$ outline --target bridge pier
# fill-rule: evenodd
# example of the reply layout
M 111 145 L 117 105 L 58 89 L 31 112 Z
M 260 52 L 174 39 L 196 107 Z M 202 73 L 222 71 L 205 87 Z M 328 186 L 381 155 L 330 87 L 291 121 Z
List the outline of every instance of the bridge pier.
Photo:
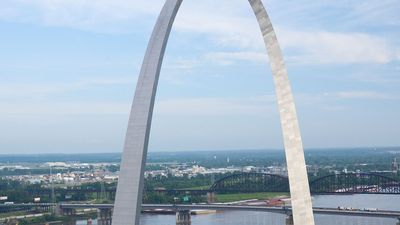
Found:
M 61 214 L 59 215 L 66 216 L 72 216 L 76 214 L 76 210 L 72 208 L 61 208 L 59 213 Z
M 212 204 L 215 203 L 215 192 L 207 192 L 207 202 L 208 204 Z
M 112 210 L 110 209 L 98 209 L 98 213 L 97 222 L 98 225 L 111 225 L 112 223 Z
M 286 225 L 294 225 L 293 216 L 294 215 L 287 215 L 286 220 Z
M 6 219 L 6 221 L 4 221 L 4 225 L 18 225 L 18 220 L 16 219 Z
M 54 206 L 47 205 L 43 207 L 42 210 L 42 211 L 47 212 L 52 212 L 53 210 L 52 209 Z
M 60 204 L 58 202 L 54 207 L 53 205 L 54 209 L 53 207 L 53 213 L 57 216 L 61 216 L 62 214 L 62 209 Z
M 176 214 L 176 225 L 191 225 L 191 214 L 190 210 L 185 210 L 183 211 L 177 211 Z

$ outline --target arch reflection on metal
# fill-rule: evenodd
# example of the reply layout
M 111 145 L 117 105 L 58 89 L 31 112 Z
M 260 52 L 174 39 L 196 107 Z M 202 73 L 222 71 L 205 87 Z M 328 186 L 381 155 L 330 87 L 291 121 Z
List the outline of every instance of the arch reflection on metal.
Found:
M 142 66 L 138 81 L 130 115 L 122 159 L 113 217 L 113 225 L 139 225 L 144 180 L 143 176 L 146 158 L 154 104 L 160 71 L 166 47 L 171 29 L 182 0 L 167 0 L 161 12 L 151 37 Z M 297 225 L 314 225 L 308 180 L 300 132 L 292 93 L 283 58 L 276 36 L 269 18 L 261 0 L 249 0 L 260 26 L 268 53 L 273 74 L 282 126 L 288 170 L 294 222 Z

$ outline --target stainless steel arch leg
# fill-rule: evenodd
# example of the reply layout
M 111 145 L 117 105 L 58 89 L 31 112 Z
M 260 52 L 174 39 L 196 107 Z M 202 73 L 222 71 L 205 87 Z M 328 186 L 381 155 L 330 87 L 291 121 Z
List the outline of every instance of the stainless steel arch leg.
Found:
M 172 25 L 182 1 L 183 0 L 167 0 L 163 8 L 153 32 L 145 55 L 141 71 L 139 76 L 128 125 L 121 165 L 115 203 L 115 207 L 113 215 L 113 225 L 139 225 L 142 200 L 142 194 L 144 183 L 144 169 L 147 155 L 148 143 L 154 104 L 161 66 Z
M 308 178 L 301 137 L 294 100 L 292 93 L 290 84 L 282 53 L 270 19 L 261 1 L 262 0 L 249 0 L 257 19 L 263 36 L 270 60 L 276 92 L 279 109 L 281 123 L 284 140 L 286 159 L 288 170 L 294 225 L 314 225 L 314 221 L 312 207 Z

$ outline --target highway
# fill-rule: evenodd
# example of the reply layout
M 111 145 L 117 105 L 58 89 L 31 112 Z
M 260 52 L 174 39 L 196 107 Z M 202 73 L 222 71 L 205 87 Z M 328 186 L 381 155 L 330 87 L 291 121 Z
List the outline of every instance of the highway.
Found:
M 291 207 L 272 207 L 258 206 L 236 205 L 214 204 L 200 204 L 184 205 L 180 204 L 176 205 L 166 204 L 143 204 L 142 207 L 143 210 L 152 210 L 156 209 L 173 210 L 208 210 L 231 211 L 248 211 L 271 212 L 276 213 L 291 214 Z M 378 211 L 366 211 L 361 209 L 345 210 L 340 210 L 337 208 L 324 208 L 314 207 L 313 210 L 315 214 L 332 215 L 352 216 L 369 217 L 394 218 L 400 218 L 400 211 L 376 210 Z M 63 208 L 95 208 L 104 209 L 111 208 L 114 206 L 111 204 L 61 204 L 60 207 Z
M 175 205 L 169 204 L 143 204 L 142 207 L 143 210 L 151 210 L 158 209 L 178 211 L 183 210 L 207 210 L 230 211 L 252 211 L 267 212 L 287 214 L 291 213 L 291 207 L 275 207 L 257 206 L 239 205 L 217 204 L 197 204 L 187 205 L 179 204 Z M 315 214 L 332 215 L 352 216 L 369 217 L 394 218 L 400 218 L 400 211 L 378 210 L 367 211 L 362 209 L 341 210 L 337 208 L 328 208 L 314 207 L 313 210 Z M 61 209 L 77 209 L 82 208 L 110 209 L 115 206 L 112 204 L 76 204 L 62 203 L 58 205 Z M 0 209 L 26 209 L 36 207 L 49 207 L 56 206 L 56 204 L 50 203 L 39 203 L 37 204 L 31 203 L 27 204 L 20 204 L 4 205 L 0 205 Z

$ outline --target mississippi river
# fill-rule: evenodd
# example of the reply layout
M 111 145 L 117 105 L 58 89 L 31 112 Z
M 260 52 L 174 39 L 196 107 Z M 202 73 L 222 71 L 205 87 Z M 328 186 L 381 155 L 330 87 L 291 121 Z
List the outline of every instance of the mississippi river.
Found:
M 400 211 L 400 195 L 321 195 L 317 196 L 313 196 L 313 202 L 315 207 L 337 207 L 339 206 L 357 208 L 375 208 L 389 210 L 396 210 Z M 285 215 L 260 212 L 245 212 L 235 211 L 231 212 L 227 211 L 214 214 L 192 216 L 192 225 L 285 225 Z M 316 225 L 396 225 L 396 219 L 369 218 L 359 217 L 320 215 L 315 215 Z M 141 216 L 141 225 L 175 225 L 175 215 L 150 215 L 146 214 Z M 87 225 L 86 221 L 77 221 L 76 225 Z

